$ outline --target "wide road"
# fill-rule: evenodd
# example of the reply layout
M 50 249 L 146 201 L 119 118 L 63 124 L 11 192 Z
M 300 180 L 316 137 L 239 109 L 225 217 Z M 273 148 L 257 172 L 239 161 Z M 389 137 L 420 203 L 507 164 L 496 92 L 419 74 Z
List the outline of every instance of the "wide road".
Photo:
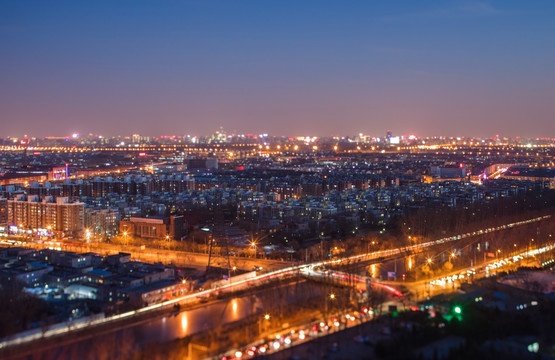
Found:
M 417 244 L 411 245 L 404 247 L 356 255 L 320 263 L 336 263 L 373 260 L 392 256 L 423 249 L 468 238 L 485 234 L 509 229 L 537 222 L 551 218 L 551 215 L 542 216 L 521 221 L 502 225 L 495 227 L 482 229 L 467 233 L 452 236 Z
M 456 241 L 470 237 L 524 225 L 548 219 L 552 216 L 548 215 L 495 227 L 479 230 L 471 233 L 467 233 L 395 249 L 385 250 L 342 258 L 286 267 L 276 270 L 271 270 L 251 278 L 238 281 L 229 280 L 230 282 L 213 289 L 209 289 L 177 298 L 158 304 L 121 314 L 94 320 L 76 325 L 46 329 L 38 334 L 34 333 L 7 339 L 0 340 L 0 348 L 27 343 L 42 338 L 47 338 L 59 335 L 65 335 L 73 331 L 96 325 L 114 323 L 122 319 L 128 319 L 142 316 L 146 313 L 172 307 L 177 304 L 185 305 L 208 299 L 212 296 L 233 291 L 253 290 L 261 286 L 274 286 L 280 280 L 300 275 L 301 271 L 305 273 L 325 266 L 387 258 L 400 255 L 408 251 L 412 251 Z M 166 256 L 171 256 L 171 251 L 167 250 Z M 132 252 L 132 254 L 140 254 L 140 247 L 138 252 Z M 154 256 L 159 256 L 156 252 L 161 250 L 155 250 Z M 93 251 L 86 248 L 82 251 Z M 173 254 L 177 260 L 179 255 Z M 152 249 L 149 256 L 153 256 Z
M 149 263 L 161 263 L 167 265 L 172 264 L 182 267 L 189 267 L 203 269 L 208 265 L 208 254 L 166 249 L 159 249 L 129 245 L 123 245 L 103 243 L 70 241 L 48 240 L 44 241 L 40 240 L 28 240 L 20 246 L 36 249 L 42 249 L 46 248 L 57 249 L 65 251 L 71 251 L 79 253 L 92 252 L 105 256 L 115 254 L 122 252 L 130 253 L 133 260 L 137 260 Z M 255 267 L 270 270 L 275 270 L 290 267 L 293 263 L 286 261 L 258 258 L 253 258 L 234 256 L 230 256 L 230 265 L 238 269 L 251 270 Z M 215 257 L 215 262 L 211 265 L 227 268 L 227 264 L 223 257 Z
M 555 242 L 536 249 L 523 251 L 505 258 L 495 259 L 485 262 L 477 266 L 462 268 L 447 273 L 439 274 L 416 281 L 376 281 L 369 277 L 332 270 L 324 270 L 321 268 L 303 269 L 303 275 L 335 283 L 342 283 L 355 286 L 359 289 L 365 290 L 367 282 L 370 279 L 372 288 L 381 288 L 393 295 L 398 296 L 404 296 L 394 287 L 402 285 L 406 286 L 410 291 L 416 295 L 416 299 L 426 296 L 430 297 L 450 290 L 454 291 L 460 284 L 468 279 L 478 279 L 492 275 L 499 271 L 506 271 L 510 269 L 517 269 L 518 267 L 536 265 L 538 261 L 536 257 L 537 256 L 555 251 Z

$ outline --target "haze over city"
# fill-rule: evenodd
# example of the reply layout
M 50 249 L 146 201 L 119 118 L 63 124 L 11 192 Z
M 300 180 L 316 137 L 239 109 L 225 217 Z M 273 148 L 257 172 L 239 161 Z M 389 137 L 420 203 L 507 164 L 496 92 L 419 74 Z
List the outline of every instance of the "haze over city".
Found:
M 381 135 L 385 127 L 399 133 L 427 136 L 554 136 L 555 84 L 554 60 L 555 5 L 548 2 L 492 1 L 415 2 L 329 1 L 202 1 L 103 1 L 85 2 L 1 1 L 0 6 L 1 81 L 0 86 L 0 131 L 7 136 L 62 136 L 73 132 L 121 135 L 136 132 L 154 135 L 191 133 L 205 135 L 222 126 L 234 133 L 269 133 L 288 136 L 311 135 L 321 136 L 365 133 Z

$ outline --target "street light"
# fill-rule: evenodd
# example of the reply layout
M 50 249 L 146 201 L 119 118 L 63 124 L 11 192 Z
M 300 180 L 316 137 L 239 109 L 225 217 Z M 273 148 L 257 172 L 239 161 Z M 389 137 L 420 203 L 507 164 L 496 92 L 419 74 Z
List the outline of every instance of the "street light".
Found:
M 332 293 L 328 295 L 330 296 L 325 297 L 324 316 L 324 321 L 327 321 L 328 311 L 328 298 L 333 301 L 334 300 L 336 299 L 336 295 L 333 293 Z
M 263 330 L 266 331 L 266 329 L 268 322 L 270 319 L 270 314 L 266 313 L 263 318 L 263 320 L 259 320 L 258 322 L 259 326 L 259 334 L 262 334 Z
M 255 260 L 257 256 L 256 243 L 257 242 L 253 241 L 251 243 L 251 247 L 253 250 L 254 252 L 254 254 Z
M 126 245 L 128 245 L 128 241 L 127 236 L 128 235 L 127 231 L 124 231 L 123 236 L 124 234 L 125 240 Z
M 529 256 L 532 249 L 532 242 L 534 242 L 534 240 L 532 237 L 528 245 L 528 254 Z
M 428 280 L 426 283 L 427 290 L 428 294 L 428 298 L 429 298 L 431 293 L 430 280 L 431 266 L 432 262 L 432 258 L 427 258 L 428 269 L 427 274 Z

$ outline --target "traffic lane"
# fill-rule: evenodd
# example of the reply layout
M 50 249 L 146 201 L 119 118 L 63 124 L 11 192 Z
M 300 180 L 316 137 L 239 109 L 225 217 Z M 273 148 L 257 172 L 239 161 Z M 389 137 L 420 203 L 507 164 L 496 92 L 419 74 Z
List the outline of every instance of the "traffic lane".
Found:
M 377 342 L 390 336 L 382 333 L 384 329 L 388 329 L 381 321 L 374 320 L 349 328 L 326 335 L 280 351 L 260 357 L 255 357 L 255 359 L 285 360 L 290 359 L 328 359 L 332 360 L 337 359 L 379 359 L 375 354 L 373 346 Z M 362 337 L 368 337 L 369 345 L 356 341 Z
M 18 245 L 19 246 L 38 249 L 57 247 L 51 243 L 58 243 L 61 250 L 77 252 L 81 253 L 88 252 L 94 252 L 103 255 L 107 255 L 116 254 L 120 252 L 126 252 L 131 254 L 132 259 L 147 262 L 157 262 L 165 264 L 174 264 L 177 266 L 185 266 L 199 268 L 205 268 L 208 264 L 208 255 L 204 254 L 187 252 L 175 250 L 144 248 L 146 249 L 135 246 L 122 246 L 111 244 L 79 243 L 70 244 L 59 242 L 28 241 L 24 244 Z M 269 270 L 276 270 L 291 266 L 290 262 L 285 261 L 249 258 L 230 256 L 231 267 L 235 266 L 239 269 L 250 270 L 256 267 Z M 227 262 L 217 257 L 218 261 L 222 264 L 216 263 L 216 266 L 220 266 L 227 267 Z

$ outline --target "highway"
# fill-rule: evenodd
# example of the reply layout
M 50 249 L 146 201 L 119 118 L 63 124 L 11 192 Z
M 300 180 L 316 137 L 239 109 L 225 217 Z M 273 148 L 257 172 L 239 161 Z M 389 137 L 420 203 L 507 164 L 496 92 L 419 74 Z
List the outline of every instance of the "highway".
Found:
M 551 215 L 542 216 L 517 222 L 506 224 L 495 227 L 482 229 L 467 233 L 452 236 L 417 244 L 399 248 L 386 250 L 351 256 L 323 263 L 335 263 L 372 260 L 388 257 L 401 254 L 412 251 L 419 250 L 447 243 L 485 234 L 504 230 L 544 220 L 551 218 Z
M 448 273 L 415 281 L 377 281 L 366 276 L 357 275 L 333 270 L 326 270 L 323 268 L 302 270 L 305 276 L 318 278 L 335 283 L 342 282 L 355 285 L 360 289 L 365 289 L 367 283 L 370 279 L 372 288 L 381 288 L 393 295 L 399 297 L 404 295 L 396 289 L 395 286 L 404 285 L 414 293 L 434 295 L 434 289 L 439 290 L 435 293 L 444 293 L 448 287 L 456 288 L 457 283 L 463 282 L 470 278 L 477 279 L 495 274 L 498 271 L 504 271 L 510 268 L 517 268 L 520 266 L 528 266 L 536 263 L 536 256 L 550 252 L 555 250 L 555 244 L 550 244 L 539 248 L 525 251 L 508 257 L 488 261 L 478 266 L 459 269 Z
M 39 331 L 0 340 L 0 349 L 11 346 L 24 344 L 36 340 L 65 334 L 88 327 L 112 323 L 125 319 L 141 316 L 147 313 L 173 308 L 175 304 L 188 305 L 204 301 L 221 294 L 252 289 L 294 276 L 313 273 L 317 269 L 333 265 L 386 258 L 399 255 L 409 251 L 413 251 L 463 239 L 469 237 L 502 230 L 544 220 L 552 217 L 548 215 L 517 222 L 464 234 L 443 238 L 436 240 L 395 249 L 385 250 L 335 259 L 287 267 L 275 270 L 268 270 L 251 278 L 235 281 L 231 277 L 228 283 L 213 289 L 209 289 L 193 293 L 157 304 L 120 314 L 101 318 L 96 318 L 89 321 L 72 323 L 65 326 L 55 326 Z
M 246 359 L 278 352 L 320 338 L 336 331 L 343 330 L 356 326 L 373 318 L 372 309 L 363 308 L 358 311 L 352 311 L 346 314 L 338 313 L 316 322 L 309 322 L 280 332 L 269 340 L 259 340 L 240 348 L 227 351 L 223 356 L 227 359 Z M 555 243 L 540 248 L 523 252 L 506 258 L 493 260 L 474 268 L 460 269 L 449 274 L 430 279 L 403 283 L 414 292 L 428 290 L 432 287 L 437 287 L 440 293 L 456 290 L 458 282 L 471 278 L 476 279 L 488 276 L 495 271 L 504 270 L 508 268 L 528 265 L 530 261 L 535 261 L 535 256 L 555 250 Z M 327 280 L 334 283 L 343 282 L 365 289 L 368 277 L 349 274 L 339 271 L 306 269 L 302 272 L 306 276 Z M 381 288 L 398 297 L 404 296 L 392 286 L 401 284 L 399 282 L 386 284 L 372 281 L 372 288 Z M 224 357 L 219 356 L 210 358 L 214 360 Z

